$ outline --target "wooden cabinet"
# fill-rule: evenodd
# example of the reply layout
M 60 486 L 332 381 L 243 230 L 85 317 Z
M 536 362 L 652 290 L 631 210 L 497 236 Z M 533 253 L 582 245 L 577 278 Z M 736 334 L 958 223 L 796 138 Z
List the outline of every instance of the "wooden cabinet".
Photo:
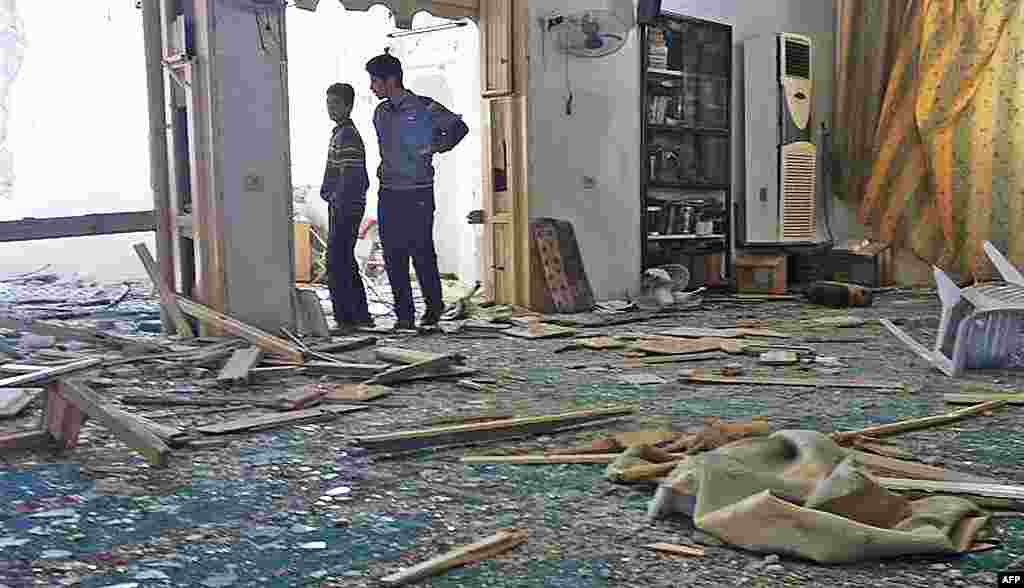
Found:
M 513 28 L 514 14 L 513 0 L 480 0 L 480 21 L 482 30 L 481 41 L 481 93 L 484 98 L 508 95 L 514 92 Z
M 642 178 L 641 183 L 643 268 L 676 262 L 686 264 L 691 257 L 727 254 L 730 235 L 732 130 L 731 126 L 732 58 L 732 31 L 730 26 L 663 12 L 653 24 L 641 27 Z

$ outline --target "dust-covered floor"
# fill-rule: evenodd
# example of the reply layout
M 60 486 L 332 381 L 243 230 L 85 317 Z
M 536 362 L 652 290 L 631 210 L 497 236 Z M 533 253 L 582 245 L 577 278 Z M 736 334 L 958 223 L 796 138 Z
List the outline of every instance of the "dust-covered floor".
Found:
M 152 468 L 101 426 L 87 421 L 78 447 L 70 451 L 6 453 L 0 471 L 0 500 L 8 506 L 0 516 L 0 584 L 11 586 L 210 586 L 376 586 L 381 576 L 509 527 L 528 530 L 527 542 L 498 557 L 423 581 L 421 585 L 470 587 L 699 586 L 991 586 L 997 571 L 1024 564 L 1024 519 L 1010 515 L 996 519 L 997 549 L 951 558 L 925 557 L 831 566 L 749 553 L 722 545 L 681 518 L 648 522 L 645 513 L 653 488 L 606 482 L 603 465 L 463 465 L 462 456 L 520 453 L 582 445 L 611 433 L 647 429 L 697 430 L 709 416 L 732 421 L 766 417 L 773 429 L 812 429 L 828 433 L 952 411 L 941 395 L 953 392 L 1020 390 L 1020 372 L 973 372 L 955 381 L 933 370 L 874 320 L 854 329 L 814 325 L 813 319 L 832 316 L 900 319 L 905 330 L 929 347 L 936 332 L 940 305 L 933 291 L 879 294 L 872 308 L 835 310 L 792 301 L 756 303 L 706 300 L 702 307 L 631 324 L 579 330 L 588 334 L 652 333 L 674 327 L 732 327 L 741 319 L 761 321 L 761 327 L 794 334 L 786 343 L 812 346 L 818 355 L 836 358 L 846 366 L 759 367 L 756 356 L 731 356 L 722 360 L 623 368 L 619 351 L 561 350 L 571 339 L 531 340 L 485 334 L 379 334 L 377 344 L 465 355 L 477 381 L 494 380 L 484 393 L 457 386 L 454 380 L 415 381 L 396 385 L 385 406 L 347 414 L 330 423 L 300 425 L 226 437 L 226 447 L 175 451 L 167 469 Z M 382 459 L 351 444 L 354 437 L 419 428 L 449 417 L 536 415 L 620 405 L 636 407 L 633 416 L 600 426 L 554 435 Z M 926 463 L 1018 483 L 1024 481 L 1024 441 L 1019 406 L 1007 406 L 991 414 L 893 438 L 896 443 Z M 318 380 L 317 376 L 266 377 L 237 390 L 218 389 L 213 368 L 137 363 L 90 374 L 110 384 L 96 392 L 112 403 L 125 394 L 156 393 L 276 395 Z M 909 384 L 909 391 L 680 384 L 679 370 L 734 362 L 744 363 L 748 372 L 791 376 L 859 378 Z M 123 406 L 180 429 L 238 417 L 237 413 L 168 416 L 191 409 Z M 704 545 L 704 558 L 669 557 L 643 547 L 656 542 Z M 0 422 L 0 432 L 32 426 L 40 418 L 38 401 L 18 418 Z M 373 347 L 336 355 L 346 361 L 374 363 Z M 623 382 L 625 374 L 658 375 L 668 383 L 637 385 Z M 863 340 L 859 342 L 819 342 L 831 339 Z

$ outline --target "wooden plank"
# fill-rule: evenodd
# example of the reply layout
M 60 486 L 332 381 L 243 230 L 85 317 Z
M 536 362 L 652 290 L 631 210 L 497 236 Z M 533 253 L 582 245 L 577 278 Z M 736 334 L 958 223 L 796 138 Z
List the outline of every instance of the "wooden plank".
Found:
M 480 541 L 455 549 L 426 561 L 381 578 L 380 582 L 387 586 L 400 586 L 430 577 L 459 566 L 489 558 L 506 551 L 526 541 L 528 533 L 518 530 L 510 529 L 500 531 Z
M 943 395 L 944 402 L 950 404 L 976 404 L 999 400 L 1004 401 L 1009 405 L 1024 405 L 1024 394 L 1018 393 L 1008 394 L 988 393 L 986 394 L 949 394 Z
M 263 349 L 257 346 L 253 346 L 248 348 L 235 350 L 231 357 L 221 370 L 217 377 L 217 381 L 221 383 L 228 383 L 238 381 L 248 381 L 250 370 L 259 363 L 263 356 Z
M 709 337 L 716 338 L 735 338 L 743 336 L 739 329 L 698 328 L 692 327 L 678 327 L 676 328 L 657 332 L 658 335 L 689 338 L 705 338 Z
M 439 370 L 434 370 L 423 373 L 410 376 L 405 379 L 405 381 L 417 381 L 456 377 L 457 378 L 462 378 L 475 375 L 478 371 L 477 369 L 458 366 L 452 366 Z
M 899 434 L 905 432 L 937 427 L 982 414 L 1006 405 L 1006 400 L 995 400 L 945 414 L 906 420 L 884 425 L 874 426 L 855 431 L 834 433 L 830 436 L 837 444 L 845 444 L 859 436 L 879 437 Z
M 143 232 L 155 231 L 156 225 L 153 210 L 107 213 L 97 213 L 75 216 L 39 218 L 29 217 L 17 220 L 0 222 L 0 242 L 11 242 L 41 240 L 61 238 Z
M 27 331 L 42 335 L 50 335 L 62 340 L 70 339 L 93 344 L 109 346 L 120 350 L 138 350 L 151 353 L 164 351 L 161 346 L 141 341 L 109 334 L 95 329 L 76 327 L 68 327 L 36 320 L 21 320 L 0 318 L 0 328 L 7 328 L 19 331 Z
M 345 413 L 368 409 L 370 405 L 364 406 L 327 406 L 289 412 L 284 414 L 271 415 L 260 417 L 241 419 L 223 422 L 196 427 L 197 431 L 206 434 L 222 434 L 246 431 L 261 430 L 291 424 L 302 424 L 332 420 Z
M 71 379 L 63 379 L 56 383 L 57 393 L 73 404 L 85 414 L 101 423 L 115 434 L 122 441 L 143 455 L 150 464 L 159 467 L 165 465 L 171 449 L 151 431 L 136 420 L 124 417 L 116 411 L 109 410 L 102 402 L 84 383 Z
M 43 390 L 42 388 L 0 388 L 0 418 L 10 418 L 16 416 L 24 410 Z
M 414 363 L 392 368 L 375 376 L 364 382 L 369 385 L 378 384 L 389 384 L 403 381 L 408 379 L 413 376 L 421 375 L 428 372 L 435 371 L 440 371 L 447 368 L 453 363 L 454 358 L 449 354 L 434 357 Z
M 735 329 L 744 337 L 754 337 L 777 338 L 790 338 L 792 335 L 776 331 L 763 329 L 739 327 Z
M 394 390 L 386 386 L 378 385 L 354 384 L 342 384 L 338 385 L 326 385 L 327 391 L 323 399 L 324 402 L 367 401 L 386 396 L 391 394 Z
M 422 351 L 404 349 L 395 347 L 382 347 L 374 350 L 375 358 L 381 361 L 392 363 L 407 365 L 444 357 L 446 355 Z M 452 363 L 461 363 L 465 361 L 466 357 L 460 354 L 448 354 L 447 356 L 451 358 Z
M 35 372 L 27 373 L 3 379 L 0 379 L 0 387 L 23 387 L 30 384 L 38 384 L 47 382 L 55 378 L 75 372 L 92 368 L 101 364 L 103 360 L 96 358 L 79 361 Z
M 853 457 L 875 475 L 902 478 L 939 481 L 992 484 L 1000 484 L 999 480 L 974 475 L 947 469 L 930 466 L 920 463 L 881 456 L 852 449 L 847 449 L 845 453 Z
M 759 358 L 759 363 L 764 365 L 773 366 L 791 365 L 799 363 L 799 358 L 796 353 L 789 351 L 769 351 L 761 354 Z
M 494 465 L 498 464 L 511 465 L 546 465 L 569 464 L 610 464 L 620 457 L 620 454 L 580 454 L 558 455 L 534 455 L 492 456 L 485 455 L 479 456 L 466 456 L 461 459 L 461 463 L 473 465 Z
M 628 414 L 632 414 L 634 409 L 625 407 L 579 411 L 532 417 L 525 417 L 449 427 L 442 427 L 417 430 L 403 431 L 379 435 L 366 436 L 357 438 L 358 443 L 374 443 L 378 442 L 440 436 L 448 434 L 478 431 L 492 431 L 506 429 L 514 429 L 523 425 L 540 424 L 558 424 L 564 421 L 601 418 Z
M 805 387 L 826 387 L 904 391 L 906 389 L 904 384 L 888 382 L 863 380 L 818 378 L 812 379 L 783 378 L 761 377 L 750 376 L 744 377 L 728 377 L 707 373 L 699 373 L 694 370 L 682 370 L 679 377 L 682 381 L 694 383 L 723 384 L 775 385 Z
M 250 325 L 244 323 L 177 294 L 176 297 L 183 311 L 191 316 L 220 328 L 227 332 L 242 338 L 262 348 L 270 353 L 279 355 L 296 363 L 303 363 L 303 353 L 288 342 Z
M 77 446 L 81 428 L 87 417 L 85 413 L 59 393 L 59 381 L 48 384 L 46 392 L 46 399 L 41 420 L 43 426 L 62 449 L 71 449 Z
M 651 544 L 645 545 L 646 548 L 651 549 L 655 551 L 672 555 L 677 555 L 699 557 L 704 557 L 705 553 L 703 549 L 699 548 L 659 542 Z
M 10 363 L 6 364 L 0 365 L 0 372 L 17 374 L 32 373 L 46 369 L 48 366 L 25 364 Z
M 31 431 L 2 435 L 0 435 L 0 451 L 16 451 L 29 449 L 33 449 L 53 443 L 53 438 L 48 431 L 42 430 Z
M 681 339 L 677 338 L 665 337 L 659 338 L 644 339 L 630 346 L 631 350 L 648 353 L 671 355 L 682 355 L 717 351 L 721 348 L 722 340 L 717 338 Z
M 148 249 L 145 243 L 137 243 L 133 247 L 149 277 L 158 290 L 161 306 L 174 323 L 178 334 L 183 337 L 190 338 L 195 336 L 190 324 L 183 314 L 174 294 L 173 287 L 161 278 L 160 269 Z
M 949 376 L 953 375 L 946 365 L 936 357 L 936 354 L 926 348 L 897 326 L 888 319 L 882 318 L 878 321 L 896 337 L 905 344 L 917 355 L 934 367 Z
M 358 349 L 376 344 L 378 338 L 370 336 L 361 337 L 347 338 L 333 341 L 330 343 L 310 347 L 310 350 L 321 353 L 342 352 Z
M 887 489 L 897 491 L 920 491 L 930 493 L 960 495 L 1004 499 L 1024 504 L 1024 486 L 1012 485 L 941 481 L 881 477 L 876 479 L 878 483 Z

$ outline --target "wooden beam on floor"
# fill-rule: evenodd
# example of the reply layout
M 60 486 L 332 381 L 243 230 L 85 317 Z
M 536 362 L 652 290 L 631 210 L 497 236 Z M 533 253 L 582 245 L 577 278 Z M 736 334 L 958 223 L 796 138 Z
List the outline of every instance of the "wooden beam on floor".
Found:
M 304 360 L 303 352 L 288 342 L 250 325 L 244 323 L 182 296 L 176 295 L 178 303 L 185 313 L 231 334 L 245 339 L 272 354 L 280 355 L 289 360 L 301 364 Z
M 470 563 L 481 561 L 513 548 L 527 540 L 527 532 L 518 530 L 511 529 L 501 531 L 480 541 L 455 549 L 416 565 L 409 567 L 380 579 L 381 583 L 386 586 L 400 586 L 421 580 L 444 572 L 450 569 Z
M 109 409 L 95 393 L 82 382 L 71 379 L 64 379 L 54 384 L 56 393 L 89 417 L 94 419 L 109 429 L 123 442 L 143 455 L 150 464 L 159 467 L 165 466 L 170 449 L 156 434 L 141 422 L 122 411 Z
M 135 211 L 131 212 L 99 213 L 78 216 L 39 218 L 25 218 L 18 220 L 0 222 L 0 242 L 13 242 L 99 235 L 155 231 L 156 225 L 153 211 Z
M 158 266 L 144 243 L 137 243 L 133 247 L 153 284 L 157 288 L 162 308 L 173 323 L 179 335 L 186 338 L 191 338 L 195 336 L 190 324 L 183 314 L 175 296 L 174 288 L 162 277 L 162 267 Z

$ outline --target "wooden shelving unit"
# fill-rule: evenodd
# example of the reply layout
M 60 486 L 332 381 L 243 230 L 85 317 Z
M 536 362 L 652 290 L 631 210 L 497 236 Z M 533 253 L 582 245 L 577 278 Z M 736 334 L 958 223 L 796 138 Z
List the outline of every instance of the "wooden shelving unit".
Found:
M 671 263 L 686 263 L 691 257 L 724 254 L 727 268 L 730 238 L 729 212 L 732 208 L 731 157 L 732 27 L 672 13 L 663 12 L 654 24 L 641 26 L 641 81 L 642 147 L 641 207 L 644 212 L 642 238 L 642 268 Z

